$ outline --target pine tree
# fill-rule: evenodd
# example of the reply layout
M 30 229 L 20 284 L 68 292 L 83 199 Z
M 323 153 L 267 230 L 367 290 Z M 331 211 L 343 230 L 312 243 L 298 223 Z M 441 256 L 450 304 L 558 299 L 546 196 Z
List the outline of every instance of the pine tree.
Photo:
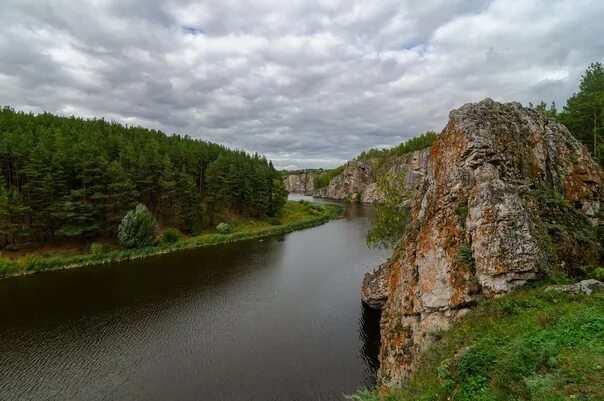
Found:
M 600 158 L 601 164 L 604 159 L 604 154 L 601 154 L 600 149 L 602 142 L 602 131 L 604 128 L 604 66 L 600 63 L 592 63 L 583 75 L 580 83 L 579 92 L 574 94 L 568 100 L 563 112 L 560 115 L 560 119 L 569 129 L 573 135 L 583 142 L 590 149 L 595 156 Z

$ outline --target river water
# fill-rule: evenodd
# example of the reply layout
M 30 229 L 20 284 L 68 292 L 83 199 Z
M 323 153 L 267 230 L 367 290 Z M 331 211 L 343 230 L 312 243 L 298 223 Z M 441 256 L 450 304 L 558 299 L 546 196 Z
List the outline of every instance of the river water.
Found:
M 215 400 L 342 400 L 343 396 L 374 384 L 379 343 L 379 316 L 360 303 L 360 285 L 363 273 L 387 259 L 387 252 L 366 248 L 364 237 L 373 218 L 373 210 L 367 206 L 347 205 L 344 218 L 313 228 L 274 238 L 192 250 L 116 264 L 51 272 L 0 281 L 0 400 Z

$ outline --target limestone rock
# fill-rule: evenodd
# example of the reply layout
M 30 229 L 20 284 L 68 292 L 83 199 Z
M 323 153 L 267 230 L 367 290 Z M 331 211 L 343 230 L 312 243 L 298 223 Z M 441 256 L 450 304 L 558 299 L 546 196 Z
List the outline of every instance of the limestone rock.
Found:
M 388 293 L 387 294 L 386 281 L 386 272 L 387 264 L 385 263 L 374 270 L 366 273 L 363 280 L 361 296 L 362 296 L 362 301 L 370 307 L 374 309 L 381 310 L 386 301 Z
M 558 285 L 547 287 L 545 291 L 567 292 L 577 294 L 585 294 L 589 295 L 595 291 L 600 290 L 604 290 L 604 283 L 594 279 L 587 279 L 574 284 L 564 285 Z
M 602 198 L 602 177 L 598 167 L 585 148 L 576 141 L 564 126 L 546 118 L 538 112 L 515 103 L 502 104 L 486 99 L 478 103 L 466 105 L 450 113 L 448 123 L 431 148 L 411 202 L 412 225 L 391 258 L 386 269 L 387 299 L 381 318 L 381 350 L 378 382 L 384 391 L 405 379 L 415 368 L 418 356 L 432 341 L 431 331 L 446 328 L 480 299 L 511 291 L 523 285 L 526 281 L 546 274 L 557 267 L 573 272 L 573 259 L 581 259 L 580 263 L 594 259 L 593 250 L 572 235 L 579 226 L 598 223 L 598 212 Z
M 313 192 L 315 188 L 315 181 L 316 175 L 311 173 L 303 173 L 299 174 L 291 174 L 284 178 L 284 187 L 287 192 L 292 193 L 304 194 L 308 194 Z
M 367 187 L 373 182 L 374 162 L 370 160 L 366 161 L 353 161 L 348 162 L 343 172 L 332 179 L 327 187 L 321 188 L 315 192 L 314 196 L 332 199 L 343 200 L 350 200 L 354 201 L 362 199 L 362 194 Z
M 342 173 L 332 179 L 327 187 L 318 189 L 313 195 L 319 197 L 342 200 L 359 201 L 365 203 L 375 203 L 383 200 L 383 195 L 379 189 L 376 180 L 377 174 L 384 174 L 388 177 L 394 177 L 400 173 L 404 174 L 406 187 L 413 190 L 421 180 L 426 170 L 428 157 L 430 153 L 428 148 L 391 159 L 385 165 L 380 167 L 380 171 L 376 171 L 375 160 L 358 161 L 354 160 L 347 163 L 346 167 Z

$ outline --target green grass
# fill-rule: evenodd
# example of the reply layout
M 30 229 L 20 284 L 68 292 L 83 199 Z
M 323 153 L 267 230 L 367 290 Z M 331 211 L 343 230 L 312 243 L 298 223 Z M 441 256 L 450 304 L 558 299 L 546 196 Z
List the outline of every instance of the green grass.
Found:
M 0 278 L 56 269 L 68 268 L 109 263 L 146 257 L 174 252 L 179 250 L 203 247 L 285 234 L 295 231 L 320 225 L 341 216 L 342 208 L 336 205 L 322 205 L 306 202 L 297 202 L 289 201 L 284 206 L 279 219 L 281 224 L 275 225 L 270 219 L 242 221 L 234 225 L 233 233 L 221 234 L 214 231 L 205 233 L 192 237 L 184 237 L 175 243 L 160 243 L 156 246 L 134 249 L 109 250 L 102 252 L 93 252 L 85 254 L 62 254 L 50 256 L 45 256 L 35 253 L 28 254 L 18 259 L 0 257 Z
M 473 401 L 524 400 L 547 401 L 580 400 L 604 400 L 604 292 L 595 293 L 590 296 L 550 292 L 533 288 L 482 303 L 459 324 L 454 326 L 441 337 L 432 348 L 422 355 L 418 370 L 410 380 L 387 396 L 382 398 L 374 391 L 364 391 L 351 398 L 366 401 L 386 400 L 391 401 L 432 400 Z

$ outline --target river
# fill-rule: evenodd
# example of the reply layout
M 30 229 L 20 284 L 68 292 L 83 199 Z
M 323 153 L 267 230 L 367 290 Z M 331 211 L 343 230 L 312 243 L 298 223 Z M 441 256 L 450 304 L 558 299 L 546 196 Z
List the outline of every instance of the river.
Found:
M 386 259 L 387 251 L 369 249 L 365 244 L 365 234 L 373 218 L 373 209 L 367 206 L 348 205 L 343 218 L 321 226 L 289 234 L 285 236 L 192 250 L 116 264 L 50 272 L 0 281 L 0 400 L 216 400 L 342 400 L 344 395 L 374 385 L 379 344 L 379 315 L 363 306 L 360 300 L 360 284 L 364 273 Z

